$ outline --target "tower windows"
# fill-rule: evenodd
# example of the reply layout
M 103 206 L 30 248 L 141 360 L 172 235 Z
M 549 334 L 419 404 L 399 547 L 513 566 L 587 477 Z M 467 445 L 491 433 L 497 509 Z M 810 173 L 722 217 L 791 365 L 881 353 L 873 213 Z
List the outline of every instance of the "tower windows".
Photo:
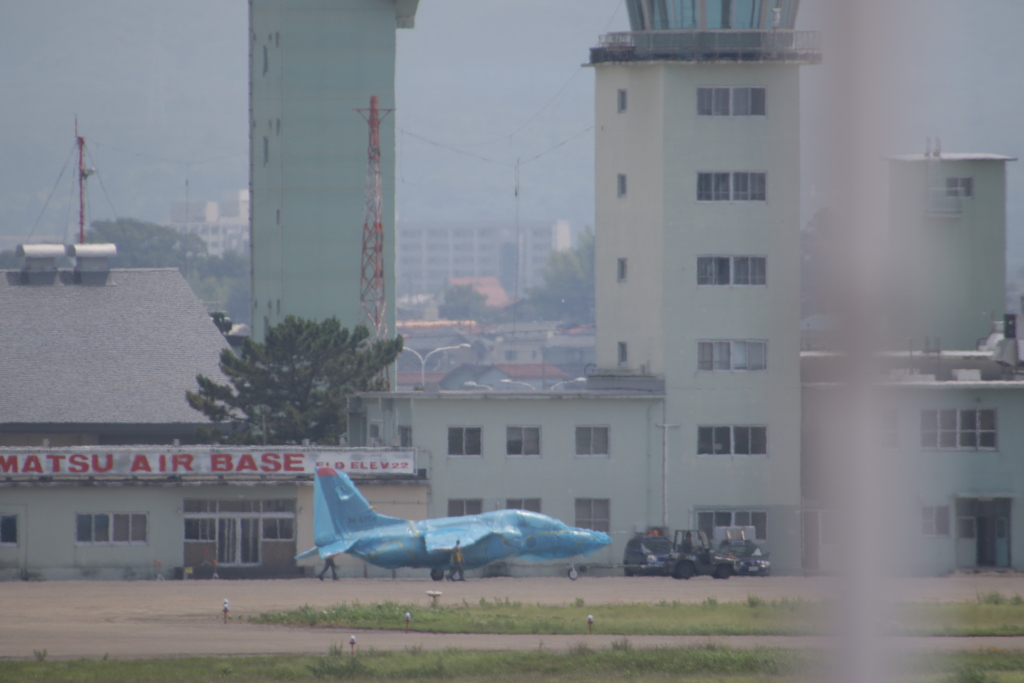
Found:
M 625 366 L 628 362 L 628 351 L 626 342 L 618 342 L 618 366 Z
M 710 285 L 719 286 L 733 285 L 740 286 L 757 286 L 766 284 L 766 257 L 754 256 L 702 256 L 697 258 L 697 285 L 702 286 Z
M 764 87 L 699 87 L 697 91 L 697 112 L 699 116 L 766 116 L 766 91 Z
M 625 113 L 627 110 L 628 101 L 627 98 L 627 89 L 617 89 L 617 113 Z
M 697 180 L 697 201 L 766 201 L 766 172 L 699 172 Z
M 946 177 L 946 197 L 973 197 L 973 177 Z
M 714 341 L 698 341 L 698 370 L 705 371 L 766 371 L 767 342 L 763 340 L 714 340 Z
M 621 198 L 626 196 L 627 192 L 627 181 L 626 174 L 617 174 L 617 196 Z
M 697 455 L 736 455 L 759 456 L 767 455 L 767 428 L 763 426 L 698 426 Z

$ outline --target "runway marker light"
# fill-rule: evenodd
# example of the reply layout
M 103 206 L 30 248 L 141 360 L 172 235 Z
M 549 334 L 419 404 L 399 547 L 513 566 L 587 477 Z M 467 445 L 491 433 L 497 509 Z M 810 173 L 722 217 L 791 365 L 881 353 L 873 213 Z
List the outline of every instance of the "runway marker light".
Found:
M 405 624 L 405 632 L 408 633 L 409 631 L 409 627 L 411 619 L 411 614 L 410 612 L 406 612 L 404 616 Z
M 589 634 L 593 634 L 593 627 L 594 619 L 593 615 L 588 615 L 587 620 L 588 626 L 588 630 Z
M 224 622 L 226 625 L 229 611 L 229 600 L 224 598 L 222 611 L 223 611 Z
M 349 641 L 351 650 L 351 654 L 353 657 L 355 653 L 356 641 L 356 637 L 355 635 L 351 635 Z

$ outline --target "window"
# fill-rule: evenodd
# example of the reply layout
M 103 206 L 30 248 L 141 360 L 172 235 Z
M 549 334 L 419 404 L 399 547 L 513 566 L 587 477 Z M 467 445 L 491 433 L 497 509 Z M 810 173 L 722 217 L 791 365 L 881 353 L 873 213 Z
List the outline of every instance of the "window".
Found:
M 609 426 L 576 426 L 575 441 L 576 455 L 581 456 L 609 456 Z
M 922 508 L 922 534 L 925 536 L 950 536 L 950 506 L 926 506 Z
M 76 514 L 76 542 L 81 543 L 97 544 L 120 543 L 147 543 L 147 514 L 113 514 L 101 513 L 99 514 Z
M 921 410 L 921 447 L 932 449 L 965 450 L 995 450 L 997 446 L 996 435 L 996 409 L 940 409 L 940 410 Z
M 627 89 L 617 89 L 617 113 L 623 113 L 627 111 Z
M 705 256 L 697 258 L 697 285 L 720 285 L 757 286 L 766 284 L 766 257 L 750 256 Z
M 767 428 L 763 426 L 698 426 L 698 436 L 697 451 L 698 455 L 726 455 L 759 456 L 767 455 Z
M 973 177 L 964 177 L 958 178 L 954 177 L 950 177 L 946 179 L 946 196 L 951 197 L 973 197 Z
M 263 75 L 267 75 L 269 68 L 268 47 L 263 45 Z
M 766 172 L 699 172 L 697 180 L 697 201 L 766 201 Z
M 262 536 L 263 540 L 294 540 L 294 518 L 264 518 L 262 521 Z
M 448 427 L 448 455 L 463 456 L 473 455 L 478 456 L 482 454 L 481 446 L 482 428 L 478 427 Z
M 448 499 L 448 517 L 482 514 L 482 499 Z
M 764 116 L 766 112 L 766 99 L 764 87 L 699 87 L 697 93 L 698 116 Z
M 541 511 L 541 498 L 533 498 L 511 499 L 512 498 L 506 500 L 506 509 L 510 509 L 525 510 L 540 513 Z
M 627 183 L 625 174 L 617 174 L 617 196 L 621 198 L 626 196 L 627 192 Z
M 263 165 L 267 165 L 269 161 L 269 141 L 268 137 L 264 136 L 263 139 Z
M 719 540 L 714 532 L 715 528 L 728 527 L 748 527 L 753 526 L 755 530 L 755 540 L 767 540 L 767 512 L 763 510 L 718 510 L 714 511 L 697 511 L 698 529 L 705 532 L 709 538 Z
M 508 426 L 506 430 L 506 453 L 510 456 L 527 456 L 540 454 L 540 427 Z
M 617 281 L 622 282 L 626 281 L 627 277 L 627 258 L 619 258 L 617 261 Z
M 739 341 L 698 341 L 698 370 L 707 371 L 762 371 L 766 370 L 767 342 L 756 340 L 743 340 Z
M 610 499 L 578 498 L 575 501 L 575 526 L 580 528 L 606 532 L 610 530 Z
M 618 342 L 618 366 L 625 366 L 628 361 L 628 357 L 627 346 L 626 342 Z
M 413 446 L 412 431 L 412 426 L 398 426 L 399 442 L 400 448 L 410 448 Z
M 0 545 L 18 545 L 17 520 L 17 515 L 0 515 Z
M 204 541 L 208 542 L 216 540 L 216 518 L 192 518 L 190 519 L 185 519 L 185 528 L 184 539 L 187 541 Z

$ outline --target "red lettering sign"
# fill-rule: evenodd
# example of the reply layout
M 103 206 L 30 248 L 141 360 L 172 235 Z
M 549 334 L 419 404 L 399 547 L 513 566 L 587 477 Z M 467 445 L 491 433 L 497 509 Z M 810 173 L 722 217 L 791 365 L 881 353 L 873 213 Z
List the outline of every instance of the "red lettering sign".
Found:
M 94 454 L 92 456 L 92 471 L 99 473 L 106 472 L 112 470 L 114 465 L 113 454 L 106 454 L 105 466 L 100 466 L 99 461 L 100 455 Z
M 304 472 L 304 455 L 300 453 L 284 453 L 284 471 L 291 472 Z
M 152 472 L 152 470 L 148 458 L 143 454 L 138 454 L 134 456 L 130 469 L 131 472 L 141 471 Z
M 261 456 L 262 465 L 261 470 L 265 472 L 275 472 L 280 471 L 282 467 L 279 454 L 273 453 L 266 453 Z
M 18 466 L 19 462 L 17 456 L 11 454 L 10 456 L 0 457 L 0 472 L 18 473 Z
M 253 457 L 251 454 L 242 454 L 239 458 L 236 468 L 236 471 L 258 471 Z
M 35 472 L 43 475 L 42 465 L 37 455 L 30 455 L 25 458 L 22 469 L 22 472 Z
M 221 453 L 211 454 L 211 471 L 218 472 L 231 472 L 233 459 L 232 454 Z
M 74 454 L 69 457 L 69 472 L 76 473 L 84 473 L 88 471 L 89 463 L 87 456 L 83 454 Z
M 193 456 L 189 454 L 176 454 L 172 456 L 172 467 L 173 471 L 177 472 L 180 466 L 183 471 L 193 472 L 192 462 L 193 464 Z
M 61 472 L 61 465 L 62 461 L 66 459 L 67 456 L 61 455 L 50 454 L 45 456 L 50 462 L 51 470 L 52 472 L 57 473 Z

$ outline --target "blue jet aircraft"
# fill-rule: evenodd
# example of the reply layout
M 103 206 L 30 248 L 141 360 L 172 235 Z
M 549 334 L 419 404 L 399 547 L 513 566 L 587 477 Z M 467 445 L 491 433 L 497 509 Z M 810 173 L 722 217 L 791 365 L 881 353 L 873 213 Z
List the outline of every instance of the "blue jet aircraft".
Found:
M 376 512 L 346 474 L 325 467 L 318 469 L 314 484 L 314 547 L 296 557 L 301 560 L 318 554 L 322 559 L 345 552 L 377 566 L 393 569 L 399 567 L 430 568 L 433 580 L 443 580 L 445 570 L 451 566 L 450 557 L 457 540 L 461 542 L 465 569 L 473 569 L 504 558 L 517 557 L 541 561 L 586 555 L 611 543 L 610 536 L 602 532 L 572 527 L 556 519 L 534 512 L 519 510 L 503 510 L 474 515 L 413 521 L 383 515 Z M 579 575 L 572 565 L 568 574 L 573 580 Z

